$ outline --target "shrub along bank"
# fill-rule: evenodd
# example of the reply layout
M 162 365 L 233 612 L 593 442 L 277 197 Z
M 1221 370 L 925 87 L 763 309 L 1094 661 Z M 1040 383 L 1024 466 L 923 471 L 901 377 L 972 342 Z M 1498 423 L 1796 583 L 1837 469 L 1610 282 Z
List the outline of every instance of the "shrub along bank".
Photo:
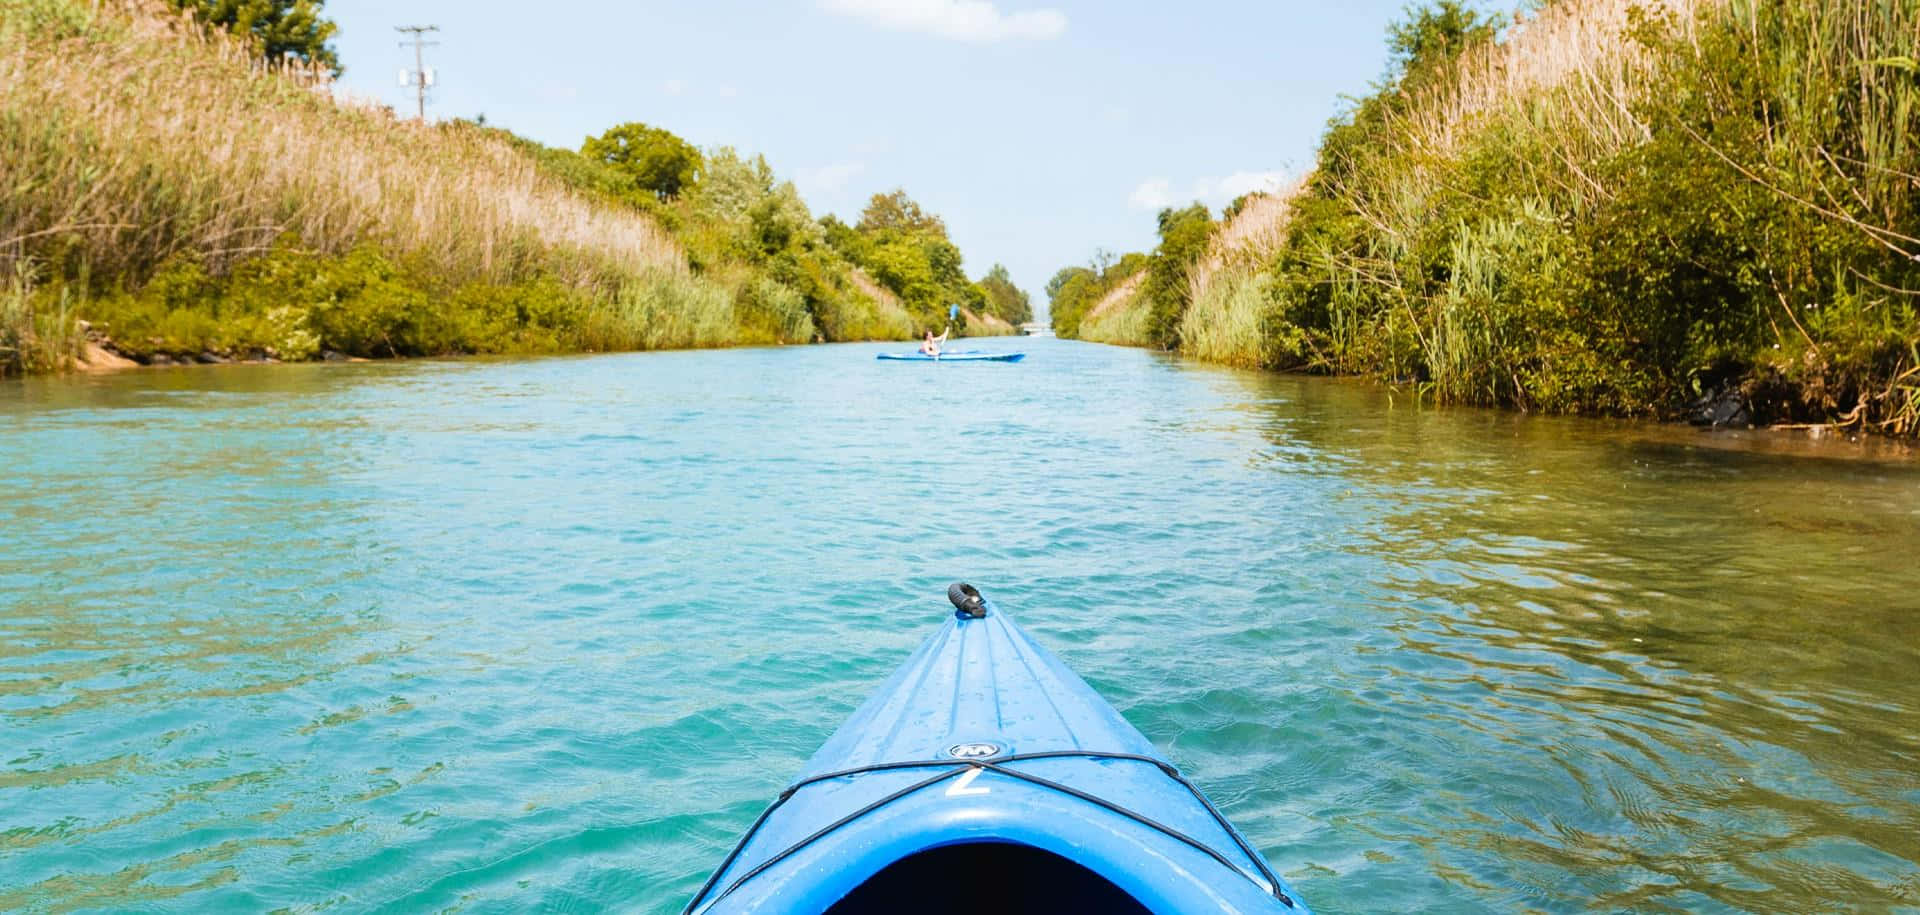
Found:
M 1920 6 L 1857 0 L 1792 5 L 1743 0 L 1559 0 L 1509 25 L 1451 1 L 1418 11 L 1391 32 L 1394 72 L 1329 128 L 1305 185 L 1262 203 L 1266 242 L 1239 259 L 1195 255 L 1178 210 L 1162 214 L 1160 255 L 1179 258 L 1187 283 L 1148 283 L 1148 318 L 1132 341 L 1260 367 L 1369 374 L 1414 385 L 1441 400 L 1565 412 L 1844 423 L 1899 436 L 1920 433 L 1920 213 L 1920 66 L 1912 57 Z M 1208 252 L 1237 220 L 1211 224 Z
M 917 323 L 892 283 L 874 283 L 830 241 L 828 229 L 763 159 L 722 148 L 704 153 L 662 129 L 622 124 L 572 150 L 549 148 L 477 122 L 408 123 L 381 107 L 334 99 L 327 78 L 336 66 L 316 2 L 241 8 L 196 0 L 0 0 L 0 372 L 58 370 L 72 364 L 89 337 L 134 358 L 314 358 L 329 351 L 361 356 L 578 351 L 910 337 Z

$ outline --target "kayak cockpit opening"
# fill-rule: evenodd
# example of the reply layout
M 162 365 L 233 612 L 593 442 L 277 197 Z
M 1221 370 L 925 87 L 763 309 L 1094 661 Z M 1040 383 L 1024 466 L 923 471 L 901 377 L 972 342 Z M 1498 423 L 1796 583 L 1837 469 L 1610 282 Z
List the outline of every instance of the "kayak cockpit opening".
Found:
M 870 877 L 828 909 L 828 915 L 878 915 L 882 913 L 914 912 L 923 915 L 974 915 L 985 912 L 1006 915 L 1028 913 L 1097 912 L 1113 915 L 1152 915 L 1151 910 L 1093 870 L 1054 853 L 1028 845 L 1006 842 L 976 842 L 935 847 L 901 858 Z

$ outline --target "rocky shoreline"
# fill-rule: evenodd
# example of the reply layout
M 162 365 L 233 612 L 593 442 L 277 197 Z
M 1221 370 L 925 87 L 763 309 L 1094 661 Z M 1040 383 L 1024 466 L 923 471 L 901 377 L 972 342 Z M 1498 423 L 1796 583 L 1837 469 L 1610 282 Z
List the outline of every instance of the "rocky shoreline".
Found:
M 83 334 L 80 350 L 72 359 L 72 370 L 84 373 L 99 373 L 121 371 L 135 368 L 229 364 L 280 364 L 286 361 L 269 348 L 235 349 L 207 349 L 196 352 L 155 350 L 143 351 L 124 347 L 103 331 L 82 319 L 78 324 Z M 371 360 L 346 355 L 332 350 L 323 350 L 312 361 L 335 362 L 366 362 Z

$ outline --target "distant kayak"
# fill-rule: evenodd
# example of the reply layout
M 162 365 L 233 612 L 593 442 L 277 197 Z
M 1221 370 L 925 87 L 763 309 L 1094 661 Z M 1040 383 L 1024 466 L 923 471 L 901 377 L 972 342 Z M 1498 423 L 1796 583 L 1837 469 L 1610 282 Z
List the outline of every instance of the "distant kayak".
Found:
M 685 910 L 698 915 L 745 913 L 990 913 L 1093 912 L 1129 915 L 1212 913 L 1306 913 L 1306 907 L 1257 852 L 1146 738 L 1074 673 L 969 585 L 956 584 L 948 590 L 956 611 L 820 748 L 800 775 L 750 827 Z
M 908 353 L 880 353 L 876 358 L 882 360 L 940 362 L 973 362 L 982 361 L 1017 362 L 1024 358 L 1024 352 L 1001 353 L 993 353 L 981 351 L 955 351 L 942 353 L 937 357 L 918 352 Z

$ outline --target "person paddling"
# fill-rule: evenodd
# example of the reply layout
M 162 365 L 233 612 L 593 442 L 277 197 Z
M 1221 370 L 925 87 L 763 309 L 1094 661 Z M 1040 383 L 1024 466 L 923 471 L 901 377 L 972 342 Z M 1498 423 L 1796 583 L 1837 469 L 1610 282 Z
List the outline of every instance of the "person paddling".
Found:
M 937 337 L 929 330 L 926 335 L 920 347 L 920 353 L 931 357 L 938 358 L 941 346 L 946 342 L 950 333 L 950 328 Z

